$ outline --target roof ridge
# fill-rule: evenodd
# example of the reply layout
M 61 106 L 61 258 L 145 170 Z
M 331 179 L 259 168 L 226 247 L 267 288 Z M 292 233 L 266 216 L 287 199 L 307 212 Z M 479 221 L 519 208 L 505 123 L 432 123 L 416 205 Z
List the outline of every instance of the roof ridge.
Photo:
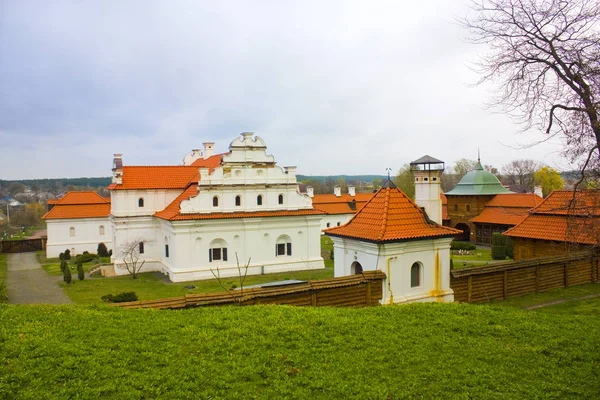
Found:
M 391 189 L 392 188 L 388 187 L 386 189 L 386 194 L 384 202 L 383 219 L 383 223 L 381 229 L 380 234 L 377 240 L 381 240 L 384 236 L 387 228 L 388 217 L 389 205 L 389 201 Z

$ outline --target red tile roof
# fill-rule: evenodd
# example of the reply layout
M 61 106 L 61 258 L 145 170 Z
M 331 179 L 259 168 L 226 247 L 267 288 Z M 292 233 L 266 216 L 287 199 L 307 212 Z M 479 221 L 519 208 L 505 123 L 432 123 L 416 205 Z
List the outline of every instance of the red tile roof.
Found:
M 199 167 L 208 167 L 211 172 L 220 164 L 223 154 L 219 154 L 205 159 L 199 159 L 189 166 L 123 166 L 122 179 L 122 184 L 111 184 L 108 188 L 112 190 L 158 189 L 185 189 L 190 183 L 199 180 Z
M 451 237 L 461 232 L 457 230 L 441 226 L 427 220 L 421 209 L 407 196 L 400 190 L 394 187 L 386 187 L 380 189 L 364 207 L 348 222 L 343 226 L 331 228 L 325 231 L 327 235 L 353 238 L 376 242 L 397 241 L 441 237 Z
M 318 194 L 313 196 L 312 201 L 313 207 L 328 214 L 354 214 L 364 206 L 364 204 L 373 197 L 374 193 L 356 193 L 355 197 L 348 194 L 344 194 L 338 197 L 333 194 Z
M 154 214 L 154 216 L 163 219 L 172 221 L 189 220 L 223 219 L 240 218 L 274 217 L 289 216 L 314 215 L 320 215 L 324 212 L 315 209 L 268 211 L 244 212 L 201 213 L 192 214 L 190 213 L 180 213 L 180 205 L 183 200 L 187 200 L 198 194 L 197 184 L 192 184 L 181 194 L 163 210 Z
M 84 192 L 70 192 L 54 203 L 54 207 L 42 217 L 47 220 L 54 219 L 94 218 L 101 218 L 108 217 L 111 212 L 111 206 L 110 201 L 94 192 L 88 191 Z
M 442 193 L 440 193 L 440 197 L 442 202 L 442 220 L 449 220 L 451 219 L 448 214 L 448 210 L 447 205 L 448 201 L 446 196 Z
M 542 198 L 535 194 L 529 193 L 511 193 L 507 194 L 499 194 L 486 203 L 486 207 L 517 207 L 526 208 L 530 209 L 539 205 L 543 202 Z
M 587 244 L 597 244 L 600 236 L 600 190 L 587 190 L 579 192 L 567 191 L 554 191 L 519 224 L 503 233 L 511 237 L 516 237 L 576 243 Z
M 485 207 L 481 214 L 471 219 L 470 222 L 477 223 L 484 223 L 502 225 L 516 225 L 524 220 L 531 210 L 542 203 L 543 199 L 536 195 L 527 193 L 523 194 L 518 194 L 499 194 L 486 203 Z

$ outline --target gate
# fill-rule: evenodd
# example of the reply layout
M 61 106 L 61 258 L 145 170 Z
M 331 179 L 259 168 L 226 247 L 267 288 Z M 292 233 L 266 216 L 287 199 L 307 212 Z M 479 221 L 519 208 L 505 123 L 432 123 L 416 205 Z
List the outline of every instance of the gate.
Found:
M 5 240 L 0 242 L 0 253 L 15 253 L 30 252 L 37 251 L 45 249 L 46 239 L 44 238 L 37 238 L 35 239 L 11 240 Z

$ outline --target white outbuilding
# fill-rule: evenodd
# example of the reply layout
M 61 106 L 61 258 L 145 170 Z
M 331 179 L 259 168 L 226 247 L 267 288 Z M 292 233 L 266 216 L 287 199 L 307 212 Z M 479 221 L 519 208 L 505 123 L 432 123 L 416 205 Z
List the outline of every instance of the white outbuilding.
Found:
M 382 304 L 413 302 L 434 301 L 453 302 L 453 292 L 450 286 L 450 244 L 453 238 L 459 231 L 441 225 L 431 220 L 419 206 L 388 180 L 383 186 L 347 224 L 324 231 L 334 242 L 334 272 L 336 277 L 357 274 L 367 270 L 382 270 L 387 276 L 385 283 Z

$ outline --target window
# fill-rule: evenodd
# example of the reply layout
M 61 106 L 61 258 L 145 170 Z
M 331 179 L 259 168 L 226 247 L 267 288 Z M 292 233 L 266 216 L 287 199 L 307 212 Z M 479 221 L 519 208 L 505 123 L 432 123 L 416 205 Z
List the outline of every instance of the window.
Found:
M 209 250 L 209 262 L 222 261 L 228 261 L 227 250 L 227 245 L 225 241 L 221 239 L 216 239 L 211 242 Z
M 283 200 L 284 200 L 283 194 L 280 194 L 278 197 L 278 204 L 282 205 L 283 204 Z
M 469 212 L 471 211 L 471 208 L 469 204 L 467 204 L 466 207 L 466 211 Z
M 411 270 L 411 287 L 417 287 L 421 286 L 421 264 L 417 262 L 416 262 L 412 265 Z
M 341 224 L 341 222 L 337 222 L 337 226 L 340 226 Z
M 75 229 L 74 227 L 70 227 L 69 233 L 70 231 L 70 236 L 73 237 L 75 236 Z
M 144 242 L 139 242 L 139 253 L 142 254 L 144 253 Z
M 262 195 L 258 195 L 257 198 L 257 205 L 260 205 L 258 206 L 262 205 L 263 199 Z
M 276 256 L 291 256 L 292 254 L 292 245 L 290 237 L 286 235 L 282 235 L 277 239 L 276 246 Z
M 329 228 L 331 225 L 331 223 L 329 222 L 325 225 Z
M 169 245 L 167 244 L 165 244 L 165 257 L 167 257 L 168 259 L 169 255 Z
M 241 196 L 239 195 L 238 194 L 235 198 L 235 206 L 241 206 Z
M 104 235 L 105 233 L 105 229 L 103 225 L 102 224 L 99 228 L 99 233 L 100 235 Z
M 458 204 L 455 204 L 454 207 L 454 211 L 458 211 Z
M 218 207 L 219 203 L 219 199 L 218 196 L 214 196 L 213 199 L 213 207 Z
M 138 207 L 144 207 L 144 200 L 143 198 L 139 198 L 138 201 Z

